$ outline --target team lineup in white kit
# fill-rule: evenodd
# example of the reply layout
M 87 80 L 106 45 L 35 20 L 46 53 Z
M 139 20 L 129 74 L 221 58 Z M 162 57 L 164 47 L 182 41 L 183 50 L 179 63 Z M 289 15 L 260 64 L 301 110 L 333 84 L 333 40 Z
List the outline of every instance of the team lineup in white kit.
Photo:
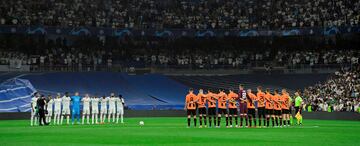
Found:
M 124 108 L 125 104 L 124 99 L 121 95 L 117 96 L 112 92 L 108 97 L 104 96 L 100 97 L 94 96 L 90 97 L 89 94 L 85 94 L 85 96 L 81 98 L 82 110 L 82 114 L 81 123 L 78 120 L 77 124 L 84 124 L 86 118 L 86 124 L 103 124 L 107 121 L 109 123 L 124 123 L 123 117 L 124 115 Z M 38 102 L 39 98 L 45 98 L 46 100 L 46 122 L 55 125 L 62 125 L 65 119 L 68 126 L 70 123 L 70 116 L 74 116 L 72 111 L 75 103 L 72 98 L 67 92 L 61 97 L 61 93 L 57 93 L 56 97 L 54 98 L 50 95 L 46 98 L 42 95 L 35 93 L 31 100 L 31 126 L 40 124 L 41 125 L 43 124 L 39 120 L 39 115 L 37 109 Z M 72 124 L 74 124 L 74 117 L 72 117 Z M 78 97 L 77 93 L 74 94 Z M 100 108 L 98 107 L 100 103 Z

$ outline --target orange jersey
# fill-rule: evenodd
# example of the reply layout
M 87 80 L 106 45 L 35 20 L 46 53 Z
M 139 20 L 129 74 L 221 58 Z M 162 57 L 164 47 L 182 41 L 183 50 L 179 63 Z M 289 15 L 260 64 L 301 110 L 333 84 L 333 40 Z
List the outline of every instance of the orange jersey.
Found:
M 186 108 L 189 109 L 196 109 L 196 105 L 195 101 L 197 100 L 197 96 L 195 94 L 191 93 L 190 95 L 190 93 L 186 95 Z
M 207 100 L 209 109 L 210 108 L 216 108 L 216 100 L 218 99 L 215 98 L 217 95 L 213 93 L 210 93 L 210 91 L 207 95 Z
M 229 103 L 228 107 L 233 109 L 236 108 L 237 108 L 236 103 L 239 96 L 237 96 L 239 95 L 233 92 L 230 92 L 228 95 Z
M 257 99 L 256 95 L 252 93 L 248 93 L 247 96 L 248 96 L 247 101 L 247 108 L 254 109 L 255 107 L 253 102 L 255 101 L 253 100 L 257 100 Z
M 288 111 L 289 107 L 289 101 L 290 97 L 288 93 L 284 94 L 281 96 L 282 100 L 281 108 L 283 109 L 287 109 Z
M 198 103 L 197 101 L 198 105 L 198 108 L 205 108 L 206 107 L 205 104 L 207 100 L 207 95 L 203 94 L 198 93 L 200 94 L 197 95 Z
M 281 96 L 279 94 L 276 94 L 273 96 L 274 110 L 281 110 Z
M 261 92 L 257 92 L 258 107 L 261 107 L 259 108 L 265 107 L 265 93 L 260 91 Z
M 271 93 L 266 93 L 265 96 L 265 100 L 266 104 L 265 105 L 265 109 L 273 109 L 273 102 L 272 104 L 273 95 L 269 94 Z
M 222 109 L 226 109 L 226 105 L 227 97 L 226 93 L 222 92 L 222 93 L 217 94 L 218 98 L 218 108 Z

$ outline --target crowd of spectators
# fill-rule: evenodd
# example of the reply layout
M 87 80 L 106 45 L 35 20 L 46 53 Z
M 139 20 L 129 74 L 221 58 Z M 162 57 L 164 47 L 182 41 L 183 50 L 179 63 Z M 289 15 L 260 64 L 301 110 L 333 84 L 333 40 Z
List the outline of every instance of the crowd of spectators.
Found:
M 174 67 L 212 68 L 231 68 L 254 67 L 262 67 L 266 66 L 279 67 L 294 67 L 299 66 L 312 67 L 328 65 L 358 65 L 360 50 L 340 50 L 306 51 L 274 51 L 270 49 L 263 51 L 253 51 L 225 50 L 227 51 L 216 50 L 208 51 L 210 50 L 195 49 L 196 51 L 189 49 L 181 49 L 181 51 L 176 51 L 169 49 L 149 53 L 140 51 L 135 52 L 129 51 L 118 51 L 102 49 L 86 48 L 77 48 L 71 47 L 69 48 L 54 48 L 46 49 L 40 53 L 36 54 L 27 54 L 23 52 L 0 52 L 0 63 L 17 66 L 22 65 L 59 66 L 66 66 L 70 67 L 75 66 L 79 67 L 86 66 L 106 66 L 110 67 L 114 64 L 131 67 L 137 67 L 137 65 L 152 67 L 165 67 L 169 68 Z
M 70 1 L 62 0 L 14 0 L 8 1 L 2 0 L 0 3 L 0 25 L 39 25 L 69 27 L 86 26 L 102 27 L 121 28 L 176 28 L 199 29 L 256 29 L 260 28 L 271 29 L 278 29 L 292 27 L 301 27 L 350 26 L 359 25 L 360 13 L 360 1 L 356 0 L 249 0 L 146 0 L 74 0 Z
M 329 79 L 323 83 L 320 83 L 313 86 L 309 87 L 304 90 L 304 96 L 306 97 L 305 102 L 308 107 L 310 105 L 313 111 L 350 111 L 355 112 L 353 111 L 359 112 L 360 100 L 360 66 L 356 66 L 351 68 L 345 68 L 340 71 L 335 72 L 335 74 Z

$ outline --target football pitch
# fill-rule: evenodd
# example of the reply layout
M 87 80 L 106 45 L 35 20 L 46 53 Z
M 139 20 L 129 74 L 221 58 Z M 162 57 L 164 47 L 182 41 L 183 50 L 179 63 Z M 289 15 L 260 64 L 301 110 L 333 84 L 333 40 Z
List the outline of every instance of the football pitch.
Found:
M 84 125 L 73 125 L 34 127 L 30 127 L 29 120 L 12 120 L 0 121 L 0 146 L 35 146 L 48 145 L 61 146 L 76 145 L 89 146 L 112 145 L 176 145 L 180 146 L 189 145 L 193 146 L 198 145 L 208 146 L 213 145 L 219 146 L 224 145 L 265 145 L 267 146 L 272 145 L 276 146 L 283 145 L 299 146 L 314 145 L 322 146 L 329 145 L 341 145 L 345 146 L 356 145 L 358 146 L 360 142 L 360 121 L 339 121 L 317 120 L 308 120 L 304 119 L 304 125 L 281 128 L 226 128 L 223 121 L 221 128 L 186 128 L 186 118 L 125 118 L 125 124 Z M 145 126 L 139 126 L 139 121 L 145 121 Z

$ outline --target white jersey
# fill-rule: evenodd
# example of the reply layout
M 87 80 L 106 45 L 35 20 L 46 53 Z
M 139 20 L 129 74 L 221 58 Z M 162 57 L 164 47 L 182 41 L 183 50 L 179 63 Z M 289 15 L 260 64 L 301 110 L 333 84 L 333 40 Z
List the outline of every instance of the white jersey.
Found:
M 102 98 L 100 99 L 101 105 L 101 109 L 105 109 L 106 111 L 107 107 L 108 98 Z
M 63 96 L 62 99 L 63 109 L 70 109 L 70 103 L 71 99 L 68 95 L 68 98 L 67 96 Z
M 35 109 L 37 105 L 37 103 L 38 97 L 35 97 L 31 98 L 31 105 L 33 109 Z
M 91 99 L 89 97 L 86 97 L 81 99 L 83 102 L 83 109 L 89 109 L 90 107 L 90 103 Z
M 116 104 L 118 109 L 123 109 L 123 107 L 124 99 L 116 98 Z
M 54 100 L 52 99 L 50 99 L 47 104 L 47 109 L 48 111 L 52 111 L 53 110 L 53 106 Z
M 115 109 L 115 105 L 116 99 L 119 99 L 115 97 L 108 97 L 109 99 L 109 109 Z
M 92 98 L 91 101 L 91 105 L 92 109 L 98 109 L 99 98 Z
M 54 99 L 54 106 L 55 104 L 54 109 L 56 110 L 60 110 L 61 108 L 62 99 L 61 98 L 58 98 Z

